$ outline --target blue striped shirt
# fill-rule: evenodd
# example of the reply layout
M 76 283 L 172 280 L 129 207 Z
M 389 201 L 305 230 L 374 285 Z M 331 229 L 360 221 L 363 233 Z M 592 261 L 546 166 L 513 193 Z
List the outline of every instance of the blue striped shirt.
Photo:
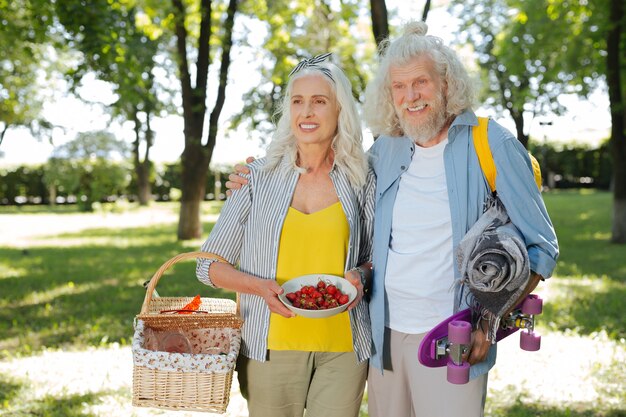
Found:
M 249 165 L 248 184 L 234 192 L 225 204 L 213 229 L 201 250 L 219 255 L 233 265 L 237 265 L 240 271 L 265 279 L 275 280 L 280 237 L 284 221 L 300 174 L 285 159 L 273 170 L 262 169 L 266 158 L 262 158 Z M 329 173 L 350 227 L 349 247 L 345 267 L 346 271 L 371 259 L 374 210 L 375 179 L 372 171 L 368 173 L 366 185 L 358 192 L 351 186 L 345 174 L 335 166 Z M 266 356 L 270 311 L 262 297 L 250 294 L 240 294 L 240 309 L 243 321 L 241 354 L 254 360 L 265 361 Z M 367 303 L 363 301 L 349 313 L 353 338 L 353 347 L 359 362 L 368 359 L 371 353 L 371 327 Z M 208 272 L 209 267 L 207 259 L 199 259 L 196 270 L 199 281 L 212 286 Z

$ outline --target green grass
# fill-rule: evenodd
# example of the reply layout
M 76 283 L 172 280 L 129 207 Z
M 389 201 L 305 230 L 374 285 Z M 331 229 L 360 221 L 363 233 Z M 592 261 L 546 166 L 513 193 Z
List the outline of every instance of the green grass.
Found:
M 626 339 L 626 318 L 622 308 L 626 295 L 626 246 L 610 243 L 612 197 L 608 192 L 582 191 L 553 192 L 545 195 L 545 201 L 557 232 L 560 246 L 560 253 L 554 278 L 541 285 L 547 285 L 555 296 L 547 300 L 542 320 L 555 330 L 572 330 L 585 335 L 604 330 L 614 340 Z
M 149 279 L 166 260 L 182 252 L 198 250 L 202 240 L 179 243 L 176 239 L 176 225 L 158 225 L 153 227 L 124 229 L 96 229 L 55 236 L 49 245 L 42 243 L 28 248 L 0 247 L 0 357 L 28 355 L 45 347 L 56 348 L 95 346 L 116 342 L 124 345 L 131 342 L 133 318 L 141 308 L 145 292 L 142 283 Z M 160 294 L 166 296 L 191 296 L 197 295 L 235 298 L 232 293 L 212 289 L 198 282 L 195 276 L 195 261 L 184 261 L 169 269 L 161 278 L 157 287 Z M 207 234 L 213 224 L 206 224 L 205 229 Z M 214 211 L 210 206 L 204 211 Z
M 176 240 L 176 224 L 120 229 L 102 228 L 38 239 L 30 247 L 0 246 L 0 359 L 30 355 L 45 349 L 81 349 L 90 346 L 105 346 L 111 343 L 131 344 L 133 317 L 139 312 L 145 293 L 142 283 L 150 278 L 163 262 L 179 253 L 197 250 L 202 241 L 180 242 Z M 561 252 L 554 278 L 542 284 L 550 291 L 539 324 L 553 331 L 575 332 L 585 337 L 604 331 L 611 340 L 624 343 L 626 322 L 622 307 L 626 294 L 626 246 L 610 244 L 611 195 L 605 192 L 568 191 L 546 193 L 545 200 L 559 237 Z M 128 394 L 102 393 L 31 399 L 26 383 L 0 374 L 0 409 L 9 410 L 7 415 L 88 416 L 80 404 L 98 404 L 106 396 Z M 609 417 L 626 416 L 626 411 L 613 405 L 599 404 L 565 404 L 561 407 L 525 403 L 518 392 L 500 399 L 488 398 L 487 416 Z M 234 298 L 234 294 L 212 289 L 196 281 L 193 260 L 180 263 L 164 274 L 156 288 L 162 296 L 191 296 L 199 293 L 204 296 Z M 31 207 L 22 211 L 0 210 L 0 214 L 28 213 L 33 216 L 52 212 Z M 619 381 L 624 379 L 617 365 L 614 373 L 602 376 L 607 381 Z M 219 212 L 220 204 L 207 203 L 202 206 L 205 214 Z M 158 204 L 160 210 L 177 210 L 176 203 Z M 129 204 L 124 210 L 149 210 Z M 122 208 L 106 206 L 97 210 L 116 211 Z M 65 213 L 56 209 L 52 213 L 61 214 L 58 221 L 64 221 Z M 204 224 L 204 237 L 208 234 L 212 224 Z M 368 416 L 365 408 L 360 415 Z

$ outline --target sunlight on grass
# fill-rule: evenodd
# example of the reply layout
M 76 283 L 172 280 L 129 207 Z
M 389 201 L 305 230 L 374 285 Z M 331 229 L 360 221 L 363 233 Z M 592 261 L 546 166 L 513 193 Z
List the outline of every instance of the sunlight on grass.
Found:
M 13 308 L 31 306 L 39 304 L 48 304 L 54 301 L 55 298 L 67 295 L 75 295 L 85 293 L 89 291 L 96 291 L 108 287 L 116 286 L 120 284 L 119 279 L 107 279 L 102 281 L 85 283 L 76 285 L 73 281 L 69 281 L 65 284 L 43 291 L 34 291 L 22 300 L 18 302 L 11 303 L 6 300 L 7 303 L 6 307 Z M 5 307 L 2 305 L 2 301 L 0 301 L 0 306 Z
M 539 321 L 539 327 L 545 326 L 553 331 L 567 331 L 582 334 L 592 335 L 603 330 L 614 340 L 626 339 L 626 318 L 623 314 L 622 309 L 626 293 L 626 283 L 612 281 L 608 276 L 582 276 L 575 278 L 555 278 L 541 285 L 540 290 L 545 301 L 544 306 L 544 311 Z
M 19 277 L 24 275 L 28 272 L 26 268 L 16 268 L 7 264 L 0 263 L 0 280 L 4 279 L 13 278 Z

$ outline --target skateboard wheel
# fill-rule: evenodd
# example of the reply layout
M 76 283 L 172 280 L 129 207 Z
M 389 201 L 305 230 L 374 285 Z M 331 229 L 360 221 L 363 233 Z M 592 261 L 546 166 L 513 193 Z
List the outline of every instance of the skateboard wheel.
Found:
M 529 351 L 537 351 L 540 349 L 541 341 L 541 336 L 537 334 L 533 333 L 529 333 L 523 330 L 520 335 L 520 346 L 522 350 Z
M 465 321 L 453 321 L 448 324 L 448 338 L 449 342 L 456 344 L 470 344 L 471 340 L 471 326 L 469 322 Z
M 448 382 L 455 384 L 466 384 L 469 380 L 469 375 L 470 367 L 469 363 L 465 362 L 459 365 L 454 364 L 452 361 L 448 361 L 447 366 L 447 378 Z
M 542 305 L 543 303 L 541 298 L 538 295 L 530 294 L 524 301 L 522 305 L 522 314 L 528 314 L 537 315 L 542 313 Z

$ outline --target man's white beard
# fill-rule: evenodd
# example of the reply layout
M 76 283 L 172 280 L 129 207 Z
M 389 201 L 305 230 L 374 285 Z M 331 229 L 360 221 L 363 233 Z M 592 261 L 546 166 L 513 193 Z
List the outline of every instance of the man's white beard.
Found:
M 405 105 L 397 112 L 401 127 L 404 132 L 405 136 L 409 137 L 416 143 L 423 146 L 435 138 L 441 131 L 445 125 L 446 121 L 445 102 L 443 95 L 438 94 L 434 101 L 430 103 L 416 102 L 409 105 Z M 430 111 L 426 121 L 420 124 L 413 124 L 406 120 L 404 110 L 408 107 L 416 107 L 422 104 L 428 104 Z

